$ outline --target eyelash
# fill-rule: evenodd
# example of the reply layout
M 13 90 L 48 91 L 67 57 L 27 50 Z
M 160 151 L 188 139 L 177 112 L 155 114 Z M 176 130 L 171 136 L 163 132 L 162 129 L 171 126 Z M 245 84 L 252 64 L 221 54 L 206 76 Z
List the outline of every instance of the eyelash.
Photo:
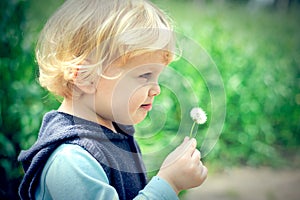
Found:
M 152 77 L 152 73 L 148 72 L 150 73 L 146 73 L 139 76 L 139 78 L 151 79 L 150 78 Z

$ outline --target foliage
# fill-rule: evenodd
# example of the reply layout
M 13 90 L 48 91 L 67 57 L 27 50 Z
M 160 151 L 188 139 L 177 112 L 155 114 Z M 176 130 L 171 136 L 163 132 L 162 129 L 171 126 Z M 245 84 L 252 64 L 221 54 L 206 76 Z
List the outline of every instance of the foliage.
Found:
M 0 6 L 1 10 L 0 31 L 1 35 L 0 64 L 1 68 L 0 79 L 1 83 L 0 98 L 1 102 L 0 107 L 0 171 L 1 175 L 0 188 L 0 199 L 19 199 L 17 196 L 17 189 L 23 173 L 21 165 L 17 161 L 17 157 L 21 149 L 28 149 L 35 141 L 40 124 L 42 114 L 49 109 L 55 104 L 44 98 L 47 93 L 39 87 L 36 80 L 37 74 L 37 70 L 33 55 L 34 41 L 26 39 L 28 32 L 28 24 L 26 20 L 26 12 L 29 7 L 29 2 L 21 1 L 1 1 Z
M 218 67 L 222 76 L 225 87 L 227 104 L 226 122 L 218 142 L 205 159 L 210 164 L 217 165 L 222 168 L 242 164 L 256 166 L 261 165 L 282 166 L 285 159 L 297 155 L 300 139 L 299 135 L 300 129 L 299 119 L 300 113 L 299 105 L 300 49 L 300 42 L 298 21 L 300 16 L 297 12 L 298 4 L 287 12 L 281 12 L 273 10 L 254 10 L 244 5 L 228 3 L 200 4 L 173 3 L 169 8 L 170 0 L 161 5 L 174 17 L 179 30 L 195 40 L 206 49 Z M 209 91 L 205 91 L 205 86 L 199 79 L 193 78 L 194 87 L 201 85 L 204 90 L 194 89 L 200 93 L 200 102 L 205 103 L 209 109 L 209 99 L 202 99 L 209 95 Z M 175 62 L 172 67 L 182 71 L 182 62 Z M 169 110 L 168 116 L 176 115 L 177 108 Z M 199 148 L 203 137 L 198 137 Z M 160 99 L 169 98 L 167 94 Z M 200 136 L 206 130 L 200 130 Z M 193 71 L 186 75 L 193 76 Z M 164 139 L 165 144 L 168 144 L 168 139 Z
M 1 58 L 0 62 L 1 68 L 1 90 L 0 94 L 1 98 L 1 122 L 0 139 L 0 159 L 1 185 L 0 198 L 4 200 L 4 194 L 8 194 L 5 198 L 13 199 L 14 198 L 13 194 L 16 193 L 16 184 L 21 175 L 20 165 L 16 161 L 16 157 L 21 148 L 20 147 L 20 142 L 25 141 L 31 137 L 27 130 L 30 129 L 34 118 L 30 119 L 31 115 L 29 115 L 30 108 L 36 100 L 37 102 L 35 90 L 26 91 L 30 86 L 34 77 L 32 74 L 32 70 L 25 64 L 31 62 L 32 56 L 28 50 L 22 48 L 21 43 L 22 43 L 23 33 L 25 23 L 24 18 L 24 13 L 25 7 L 24 2 L 1 1 Z M 28 106 L 28 109 L 22 109 Z M 30 121 L 25 122 L 26 119 Z
M 252 10 L 244 5 L 231 3 L 201 3 L 194 1 L 188 2 L 167 0 L 169 1 L 155 1 L 175 19 L 178 30 L 196 41 L 206 50 L 218 67 L 224 83 L 226 94 L 226 119 L 221 136 L 211 152 L 204 158 L 207 165 L 216 166 L 223 168 L 242 164 L 255 166 L 262 165 L 281 166 L 286 156 L 299 153 L 298 147 L 300 143 L 299 133 L 300 99 L 300 47 L 299 28 L 298 24 L 300 15 L 297 11 L 299 5 L 294 4 L 288 12 L 281 12 L 273 10 Z M 36 139 L 42 116 L 46 111 L 57 108 L 58 102 L 38 85 L 36 78 L 38 73 L 36 64 L 34 60 L 34 47 L 37 35 L 48 16 L 63 1 L 57 1 L 51 6 L 45 6 L 43 1 L 32 0 L 24 1 L 0 1 L 1 13 L 0 29 L 1 37 L 0 62 L 1 68 L 0 79 L 1 83 L 0 94 L 0 171 L 1 175 L 0 190 L 0 199 L 17 199 L 17 188 L 23 173 L 21 166 L 17 161 L 17 156 L 21 149 L 26 149 L 32 145 Z M 192 65 L 182 58 L 172 64 L 169 68 L 181 73 L 176 77 L 169 77 L 166 73 L 162 80 L 162 94 L 158 96 L 154 110 L 146 120 L 137 127 L 137 137 L 145 154 L 146 164 L 150 169 L 157 170 L 165 155 L 173 149 L 181 140 L 181 136 L 188 135 L 192 121 L 182 117 L 197 103 L 207 111 L 209 118 L 211 114 L 211 98 L 205 80 L 195 73 Z M 203 126 L 199 127 L 198 139 L 199 149 L 210 124 L 209 122 Z M 185 77 L 186 82 L 178 82 L 180 74 Z M 195 101 L 191 94 L 195 92 L 199 102 Z M 167 81 L 172 82 L 169 88 Z

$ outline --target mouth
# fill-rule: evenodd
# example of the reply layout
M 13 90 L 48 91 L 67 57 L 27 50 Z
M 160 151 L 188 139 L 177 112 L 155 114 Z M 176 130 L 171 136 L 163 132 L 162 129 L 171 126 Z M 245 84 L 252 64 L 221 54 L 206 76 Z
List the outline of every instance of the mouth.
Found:
M 152 104 L 151 103 L 149 104 L 145 104 L 141 105 L 141 108 L 146 109 L 144 110 L 150 111 L 152 108 Z

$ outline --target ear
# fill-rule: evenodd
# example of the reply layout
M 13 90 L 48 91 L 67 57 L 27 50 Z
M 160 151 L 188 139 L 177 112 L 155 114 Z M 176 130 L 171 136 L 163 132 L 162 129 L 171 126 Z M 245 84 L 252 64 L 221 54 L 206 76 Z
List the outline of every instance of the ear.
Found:
M 73 74 L 73 82 L 76 87 L 83 93 L 88 94 L 94 94 L 96 91 L 96 84 L 93 82 L 88 83 L 84 85 L 80 84 L 78 84 L 77 80 L 78 76 L 80 76 L 82 66 L 80 65 L 87 65 L 91 64 L 91 60 L 90 62 L 89 58 L 86 58 L 78 67 L 74 69 Z

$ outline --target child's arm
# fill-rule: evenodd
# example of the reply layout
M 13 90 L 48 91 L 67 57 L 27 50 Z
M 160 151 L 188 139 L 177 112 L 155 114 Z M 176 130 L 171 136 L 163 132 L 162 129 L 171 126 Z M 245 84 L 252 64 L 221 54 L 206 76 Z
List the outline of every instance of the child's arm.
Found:
M 200 152 L 196 148 L 197 143 L 195 139 L 190 139 L 186 137 L 181 145 L 177 147 L 174 151 L 170 153 L 163 163 L 158 175 L 160 177 L 167 181 L 173 188 L 177 194 L 182 190 L 192 188 L 201 185 L 207 177 L 207 169 L 200 160 L 201 156 Z
M 52 155 L 47 162 L 42 173 L 40 183 L 36 192 L 36 199 L 62 199 L 66 200 L 71 199 L 97 199 L 118 200 L 119 198 L 115 189 L 110 185 L 104 170 L 99 164 L 88 152 L 78 145 L 68 144 L 64 144 L 59 147 Z M 151 180 L 146 186 L 134 199 L 136 200 L 143 199 L 149 199 L 171 200 L 178 199 L 174 189 L 166 181 L 159 177 L 155 176 Z

